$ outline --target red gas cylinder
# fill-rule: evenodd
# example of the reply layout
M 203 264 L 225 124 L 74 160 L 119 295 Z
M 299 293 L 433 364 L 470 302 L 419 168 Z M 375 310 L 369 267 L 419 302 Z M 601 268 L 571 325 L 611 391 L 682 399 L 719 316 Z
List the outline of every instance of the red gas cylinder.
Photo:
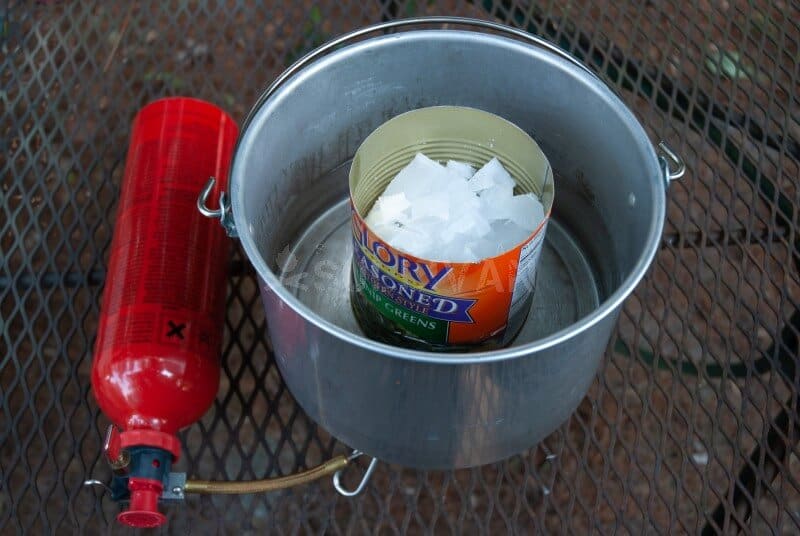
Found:
M 225 189 L 230 162 L 238 130 L 233 120 L 218 107 L 200 100 L 188 98 L 166 98 L 147 105 L 138 113 L 133 124 L 101 309 L 92 372 L 92 387 L 100 408 L 122 432 L 108 440 L 107 452 L 113 464 L 125 462 L 131 509 L 118 515 L 119 521 L 134 526 L 158 526 L 166 519 L 155 507 L 171 465 L 180 455 L 180 442 L 174 433 L 198 420 L 212 404 L 218 388 L 229 241 L 219 223 L 203 217 L 196 208 L 196 198 L 210 176 L 216 177 L 215 198 Z

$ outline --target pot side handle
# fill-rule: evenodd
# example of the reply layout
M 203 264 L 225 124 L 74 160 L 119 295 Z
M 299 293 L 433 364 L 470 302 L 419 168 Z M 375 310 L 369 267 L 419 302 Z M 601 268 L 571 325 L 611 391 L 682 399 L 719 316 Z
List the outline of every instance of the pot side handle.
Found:
M 378 458 L 372 458 L 361 480 L 355 489 L 351 491 L 344 488 L 341 482 L 342 475 L 345 468 L 340 469 L 334 473 L 332 480 L 334 489 L 341 495 L 345 497 L 352 497 L 356 496 L 362 492 L 366 486 L 376 468 L 378 462 Z M 364 454 L 357 450 L 356 449 L 347 460 L 351 461 Z
M 684 160 L 663 140 L 658 143 L 657 150 L 658 157 L 664 176 L 665 189 L 670 186 L 671 181 L 676 180 L 683 177 L 686 171 L 686 166 Z
M 238 235 L 232 215 L 230 204 L 225 191 L 220 192 L 218 202 L 219 208 L 215 209 L 208 208 L 208 201 L 216 181 L 215 177 L 211 176 L 208 180 L 206 184 L 199 194 L 196 205 L 199 212 L 207 218 L 218 219 L 229 237 L 237 238 Z

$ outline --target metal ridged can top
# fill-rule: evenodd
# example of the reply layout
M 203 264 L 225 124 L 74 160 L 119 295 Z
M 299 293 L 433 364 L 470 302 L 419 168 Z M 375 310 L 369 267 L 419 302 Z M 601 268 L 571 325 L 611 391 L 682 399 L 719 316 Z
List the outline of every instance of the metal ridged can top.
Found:
M 436 106 L 409 111 L 387 121 L 366 138 L 355 154 L 349 176 L 350 196 L 361 218 L 365 217 L 374 202 L 400 170 L 419 152 L 436 161 L 457 160 L 479 168 L 493 157 L 497 157 L 516 182 L 515 193 L 532 193 L 539 197 L 546 215 L 550 213 L 554 196 L 553 173 L 548 160 L 536 142 L 524 131 L 512 123 L 494 114 L 473 108 L 456 106 Z

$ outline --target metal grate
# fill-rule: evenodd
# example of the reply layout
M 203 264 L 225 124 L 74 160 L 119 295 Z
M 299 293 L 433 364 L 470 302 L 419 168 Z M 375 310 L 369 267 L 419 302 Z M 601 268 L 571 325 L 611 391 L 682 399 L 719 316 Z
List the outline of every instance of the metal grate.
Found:
M 2 211 L 0 215 L 0 409 L 0 532 L 107 531 L 117 506 L 81 486 L 84 478 L 109 476 L 100 456 L 103 420 L 89 392 L 91 351 L 130 122 L 138 107 L 161 95 L 190 94 L 216 102 L 241 119 L 262 88 L 304 51 L 350 29 L 394 17 L 444 13 L 495 19 L 541 34 L 582 59 L 615 88 L 643 122 L 653 140 L 668 139 L 688 163 L 689 173 L 671 188 L 664 245 L 649 276 L 627 303 L 596 383 L 572 418 L 537 447 L 499 464 L 454 472 L 421 472 L 382 464 L 364 494 L 352 500 L 338 497 L 327 482 L 273 495 L 192 498 L 169 511 L 168 532 L 424 532 L 698 532 L 705 528 L 794 534 L 800 531 L 800 462 L 798 458 L 798 338 L 800 334 L 800 192 L 800 6 L 790 2 L 589 2 L 384 1 L 380 2 L 66 2 L 12 3 L 0 8 Z M 288 393 L 273 363 L 254 277 L 238 250 L 232 260 L 222 381 L 216 403 L 200 423 L 184 432 L 183 470 L 204 478 L 258 478 L 307 468 L 345 449 L 304 415 Z

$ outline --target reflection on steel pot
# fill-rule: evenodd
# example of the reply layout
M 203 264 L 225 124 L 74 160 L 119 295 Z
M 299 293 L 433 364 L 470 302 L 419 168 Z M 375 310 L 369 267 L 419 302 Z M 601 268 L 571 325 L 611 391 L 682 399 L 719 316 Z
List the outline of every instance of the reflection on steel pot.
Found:
M 230 176 L 232 214 L 224 206 L 219 215 L 238 232 L 247 255 L 259 274 L 268 327 L 279 368 L 291 392 L 309 415 L 343 442 L 381 459 L 419 468 L 453 468 L 493 462 L 534 445 L 566 419 L 589 389 L 623 302 L 644 275 L 658 248 L 665 212 L 665 188 L 676 175 L 657 154 L 637 120 L 610 89 L 568 55 L 526 33 L 486 22 L 439 17 L 425 21 L 497 30 L 491 34 L 478 31 L 423 29 L 357 40 L 370 32 L 419 24 L 419 20 L 401 21 L 359 31 L 326 45 L 285 72 L 260 99 L 243 127 Z M 364 337 L 353 317 L 348 293 L 351 253 L 347 179 L 350 159 L 367 135 L 389 118 L 412 109 L 440 105 L 457 105 L 482 109 L 512 121 L 536 139 L 555 169 L 559 190 L 540 263 L 536 300 L 519 335 L 509 348 L 485 352 L 438 354 L 389 346 Z

